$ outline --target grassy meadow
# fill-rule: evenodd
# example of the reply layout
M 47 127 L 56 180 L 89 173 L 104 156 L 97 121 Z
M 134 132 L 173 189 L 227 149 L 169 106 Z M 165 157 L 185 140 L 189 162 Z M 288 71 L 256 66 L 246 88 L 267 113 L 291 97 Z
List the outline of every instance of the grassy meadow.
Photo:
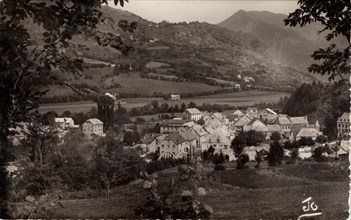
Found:
M 318 219 L 346 219 L 348 215 L 348 206 L 349 176 L 348 163 L 344 162 L 322 163 L 300 161 L 295 164 L 285 165 L 278 167 L 269 167 L 264 163 L 260 169 L 253 168 L 253 162 L 247 170 L 234 170 L 235 163 L 227 163 L 225 171 L 213 171 L 213 164 L 203 164 L 203 168 L 198 170 L 203 176 L 198 185 L 205 188 L 207 194 L 199 199 L 204 203 L 209 204 L 214 210 L 212 218 L 221 219 L 297 219 L 300 215 L 304 214 L 301 202 L 308 197 L 312 197 L 314 202 L 318 205 L 318 211 L 323 213 Z M 62 201 L 63 207 L 57 207 L 50 211 L 50 217 L 57 218 L 135 218 L 133 208 L 148 195 L 142 188 L 142 181 L 137 180 L 132 183 L 114 188 L 112 194 L 109 198 L 105 198 L 102 192 L 99 196 L 82 192 L 68 193 Z M 164 182 L 177 176 L 177 168 L 172 168 L 158 173 L 160 182 Z
M 165 102 L 169 105 L 177 105 L 179 106 L 183 103 L 187 104 L 193 102 L 198 105 L 202 105 L 203 103 L 210 104 L 227 104 L 231 106 L 237 106 L 252 105 L 256 103 L 267 102 L 278 102 L 281 97 L 289 96 L 289 94 L 287 93 L 275 91 L 267 91 L 254 90 L 250 91 L 240 91 L 240 92 L 197 97 L 183 99 L 175 101 L 167 101 L 161 98 L 131 98 L 123 99 L 128 103 L 121 105 L 128 110 L 135 107 L 141 107 L 149 103 L 153 100 L 158 100 L 160 104 Z M 81 101 L 77 102 L 53 103 L 40 105 L 39 112 L 44 113 L 50 111 L 55 111 L 58 113 L 62 113 L 63 111 L 80 112 L 87 112 L 97 104 L 92 101 Z

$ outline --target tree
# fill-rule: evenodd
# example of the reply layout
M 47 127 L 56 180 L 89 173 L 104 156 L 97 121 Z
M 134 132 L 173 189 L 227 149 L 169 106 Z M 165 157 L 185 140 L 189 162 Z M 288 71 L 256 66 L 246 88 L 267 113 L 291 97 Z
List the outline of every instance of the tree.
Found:
M 49 2 L 29 0 L 2 0 L 0 4 L 0 67 L 1 71 L 0 78 L 0 101 L 1 105 L 0 114 L 0 176 L 5 177 L 7 176 L 3 167 L 6 163 L 6 158 L 8 145 L 9 129 L 16 120 L 33 119 L 33 115 L 37 115 L 38 100 L 46 91 L 49 86 L 55 84 L 68 86 L 80 94 L 87 92 L 79 90 L 57 75 L 51 70 L 58 69 L 62 72 L 80 75 L 84 67 L 82 59 L 72 57 L 66 50 L 70 45 L 70 41 L 74 35 L 83 34 L 90 36 L 94 36 L 99 44 L 119 50 L 125 55 L 133 50 L 127 45 L 123 44 L 122 38 L 112 33 L 99 33 L 95 27 L 102 20 L 101 4 L 107 4 L 107 0 L 92 0 L 88 1 L 74 0 L 54 0 Z M 23 25 L 24 21 L 33 21 L 34 25 L 40 26 L 42 33 L 42 38 L 34 39 L 27 27 Z M 6 207 L 7 189 L 6 185 L 7 179 L 1 177 L 0 188 L 0 207 Z M 118 25 L 125 31 L 134 31 L 136 23 L 125 22 Z M 5 209 L 0 209 L 1 217 L 9 218 Z M 124 0 L 115 0 L 114 3 L 123 6 Z
M 328 161 L 327 153 L 328 154 L 330 152 L 328 148 L 326 147 L 317 147 L 317 148 L 313 150 L 312 157 L 318 162 L 324 162 Z
M 197 104 L 191 101 L 192 102 L 188 103 L 188 108 L 196 108 L 197 106 L 195 105 Z
M 151 104 L 154 109 L 158 109 L 159 108 L 159 104 L 157 100 L 153 100 L 151 103 Z
M 65 135 L 64 139 L 64 143 L 55 151 L 53 156 L 52 163 L 59 176 L 61 180 L 62 185 L 70 190 L 83 190 L 89 187 L 94 186 L 93 183 L 94 178 L 93 178 L 91 170 L 92 170 L 92 164 L 91 162 L 93 157 L 94 145 L 84 138 L 83 132 L 79 130 L 77 131 L 71 131 Z M 109 136 L 110 129 L 105 133 Z
M 32 123 L 28 128 L 28 133 L 21 143 L 25 149 L 29 151 L 28 154 L 28 158 L 29 159 L 25 158 L 23 168 L 21 174 L 18 178 L 19 185 L 16 186 L 16 190 L 20 188 L 26 190 L 28 194 L 35 195 L 40 195 L 52 188 L 60 182 L 60 179 L 57 171 L 52 163 L 54 156 L 54 152 L 57 150 L 59 141 L 57 134 L 54 128 L 49 126 L 44 126 L 38 123 Z
M 247 137 L 245 133 L 243 132 L 242 131 L 239 135 L 234 138 L 231 144 L 231 145 L 232 150 L 233 148 L 234 154 L 237 158 L 237 169 L 241 169 L 245 168 L 245 163 L 248 162 L 248 156 L 245 154 L 243 154 L 244 148 L 246 145 L 246 139 Z
M 320 144 L 326 143 L 328 140 L 328 138 L 327 137 L 323 135 L 319 135 L 316 139 L 316 142 Z
M 258 145 L 264 141 L 265 139 L 265 137 L 263 133 L 255 131 L 256 130 L 250 130 L 248 131 L 247 132 L 247 139 L 246 141 L 248 146 L 254 146 Z
M 349 79 L 344 79 L 344 75 L 349 73 L 351 69 L 350 65 L 348 64 L 350 55 L 350 41 L 351 19 L 351 5 L 349 1 L 336 1 L 328 0 L 324 1 L 312 0 L 299 0 L 298 3 L 301 6 L 293 12 L 289 14 L 288 18 L 284 20 L 285 25 L 289 25 L 294 27 L 298 25 L 302 27 L 312 22 L 323 24 L 323 29 L 317 33 L 328 32 L 324 38 L 328 41 L 339 36 L 343 36 L 348 41 L 348 47 L 340 51 L 335 44 L 331 44 L 327 49 L 319 49 L 312 54 L 313 59 L 317 61 L 323 61 L 319 64 L 312 64 L 308 69 L 309 72 L 328 76 L 329 81 L 334 80 L 336 76 L 339 76 L 341 82 L 347 82 Z
M 123 149 L 123 148 L 114 137 L 115 136 L 106 135 L 106 137 L 99 139 L 99 140 L 95 149 L 93 157 L 94 167 L 93 172 L 97 179 L 98 186 L 103 186 L 106 190 L 106 196 L 108 197 L 110 193 L 110 188 L 116 185 L 126 183 L 136 178 L 143 164 L 142 159 L 137 155 L 135 151 Z
M 183 112 L 186 110 L 186 105 L 187 104 L 183 103 L 181 105 L 180 111 Z
M 98 114 L 97 112 L 98 117 L 104 124 L 104 129 L 106 130 L 111 126 L 113 125 L 114 119 L 114 113 L 115 99 L 107 95 L 101 95 L 96 98 L 96 100 L 98 108 Z
M 301 147 L 301 145 L 299 141 L 294 141 L 292 142 L 288 140 L 288 142 L 287 140 L 284 144 L 284 148 L 288 150 L 299 148 Z
M 200 125 L 204 125 L 205 123 L 204 119 L 202 118 L 201 118 L 196 122 Z
M 218 153 L 214 154 L 212 158 L 212 162 L 215 164 L 215 168 L 213 169 L 218 170 L 223 170 L 226 168 L 222 165 L 225 161 L 225 156 L 224 156 L 222 151 L 220 151 L 219 155 Z
M 179 106 L 176 104 L 174 107 L 174 112 L 177 112 L 175 113 L 180 112 Z
M 281 138 L 281 136 L 279 132 L 273 132 L 270 138 L 272 141 L 279 141 Z
M 34 123 L 28 127 L 28 133 L 25 138 L 21 141 L 23 146 L 30 150 L 29 155 L 31 162 L 33 162 L 35 166 L 41 166 L 49 160 L 49 153 L 53 151 L 56 147 L 58 145 L 59 141 L 58 135 L 54 128 L 49 126 L 43 126 L 42 124 Z
M 128 145 L 131 146 L 133 145 L 140 140 L 140 136 L 138 132 L 136 131 L 129 131 L 125 133 L 123 137 L 123 142 Z
M 39 120 L 42 124 L 47 125 L 54 126 L 55 122 L 55 117 L 58 117 L 59 116 L 57 112 L 53 111 L 50 111 L 44 114 L 43 115 Z
M 60 115 L 63 117 L 72 117 L 71 112 L 69 111 L 65 111 Z
M 284 151 L 283 147 L 278 143 L 280 142 L 274 141 L 270 146 L 270 150 L 268 155 L 267 158 L 270 166 L 272 166 L 281 165 L 284 155 Z
M 256 168 L 259 168 L 260 166 L 260 162 L 261 164 L 262 159 L 258 151 L 256 149 L 256 152 L 255 159 L 257 163 Z
M 302 146 L 312 146 L 316 143 L 315 142 L 311 137 L 305 138 L 307 137 L 301 137 L 300 141 L 299 139 L 298 141 L 301 147 Z
M 291 150 L 290 154 L 291 158 L 295 161 L 299 158 L 299 152 L 297 148 L 296 148 L 292 150 Z
M 203 151 L 202 155 L 202 159 L 205 161 L 212 159 L 213 156 L 215 151 L 215 148 L 211 145 L 207 150 Z

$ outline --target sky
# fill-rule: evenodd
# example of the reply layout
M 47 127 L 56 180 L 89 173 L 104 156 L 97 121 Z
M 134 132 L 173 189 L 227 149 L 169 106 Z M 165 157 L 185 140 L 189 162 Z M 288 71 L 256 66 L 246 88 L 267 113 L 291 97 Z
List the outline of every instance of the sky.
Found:
M 269 11 L 271 12 L 287 14 L 294 11 L 297 7 L 297 0 L 275 0 L 271 1 L 257 0 L 254 1 L 248 0 L 176 0 L 129 0 L 129 3 L 126 3 L 122 9 L 118 4 L 117 8 L 129 11 L 147 20 L 155 22 L 160 22 L 164 20 L 171 22 L 189 22 L 194 21 L 207 22 L 212 24 L 216 24 L 224 20 L 232 15 L 240 9 L 247 11 Z M 110 4 L 111 7 L 114 4 Z

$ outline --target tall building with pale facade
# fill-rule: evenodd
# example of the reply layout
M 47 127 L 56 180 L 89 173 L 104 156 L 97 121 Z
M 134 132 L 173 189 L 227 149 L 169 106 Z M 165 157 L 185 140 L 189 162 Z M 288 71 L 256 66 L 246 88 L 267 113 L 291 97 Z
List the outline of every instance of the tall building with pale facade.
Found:
M 96 118 L 92 118 L 87 120 L 83 123 L 82 130 L 84 134 L 85 137 L 89 139 L 93 138 L 95 136 L 105 136 L 105 134 L 103 132 L 103 122 L 100 120 Z
M 337 136 L 340 138 L 345 139 L 349 139 L 350 137 L 350 114 L 349 112 L 345 112 L 338 118 L 337 123 Z
M 188 119 L 196 121 L 200 120 L 202 116 L 200 111 L 196 108 L 188 108 L 188 110 L 187 108 L 183 114 L 183 117 L 186 119 Z

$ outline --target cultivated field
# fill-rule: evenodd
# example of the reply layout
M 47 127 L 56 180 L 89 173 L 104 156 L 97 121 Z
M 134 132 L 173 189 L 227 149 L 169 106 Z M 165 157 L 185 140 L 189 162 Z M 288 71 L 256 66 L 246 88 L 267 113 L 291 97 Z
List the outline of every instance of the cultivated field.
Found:
M 214 210 L 212 218 L 231 219 L 297 219 L 300 215 L 304 214 L 301 202 L 310 196 L 318 207 L 318 211 L 323 213 L 318 219 L 346 219 L 348 215 L 348 204 L 349 176 L 348 164 L 338 162 L 328 163 L 304 162 L 300 161 L 297 164 L 271 168 L 264 164 L 260 169 L 251 168 L 239 171 L 234 169 L 234 163 L 226 164 L 227 170 L 213 172 L 213 164 L 205 164 L 203 170 L 203 180 L 198 184 L 206 189 L 207 195 L 200 198 L 201 201 L 212 206 Z M 58 207 L 52 210 L 49 217 L 62 218 L 135 218 L 133 209 L 146 195 L 142 187 L 142 182 L 136 181 L 130 184 L 114 188 L 111 198 L 98 198 L 94 195 L 87 199 L 79 199 L 80 196 L 86 197 L 88 193 L 71 193 L 62 203 L 64 207 Z M 165 181 L 178 175 L 175 168 L 159 172 L 159 179 Z
M 127 109 L 130 109 L 134 107 L 141 107 L 149 103 L 153 100 L 157 100 L 161 103 L 165 102 L 171 105 L 177 105 L 179 106 L 183 103 L 187 104 L 194 101 L 197 105 L 208 104 L 227 104 L 231 106 L 240 106 L 247 105 L 247 106 L 262 102 L 277 102 L 280 98 L 286 96 L 290 94 L 281 92 L 273 91 L 265 91 L 253 90 L 251 91 L 244 91 L 233 93 L 213 95 L 209 96 L 205 96 L 183 99 L 175 101 L 166 101 L 161 98 L 136 98 L 124 99 L 128 103 L 121 105 Z M 89 101 L 82 101 L 78 102 L 57 103 L 47 104 L 42 104 L 39 109 L 40 112 L 43 113 L 50 111 L 55 111 L 58 113 L 62 113 L 63 111 L 80 112 L 82 111 L 85 112 L 89 111 L 92 107 L 96 107 L 96 103 Z
M 142 78 L 135 74 L 125 75 L 118 76 L 116 80 L 123 87 L 114 89 L 109 89 L 110 92 L 119 93 L 133 93 L 152 94 L 155 92 L 160 92 L 164 94 L 175 93 L 187 93 L 207 91 L 213 91 L 221 89 L 219 86 L 213 86 L 202 83 L 190 82 L 177 82 L 169 81 L 157 80 Z

